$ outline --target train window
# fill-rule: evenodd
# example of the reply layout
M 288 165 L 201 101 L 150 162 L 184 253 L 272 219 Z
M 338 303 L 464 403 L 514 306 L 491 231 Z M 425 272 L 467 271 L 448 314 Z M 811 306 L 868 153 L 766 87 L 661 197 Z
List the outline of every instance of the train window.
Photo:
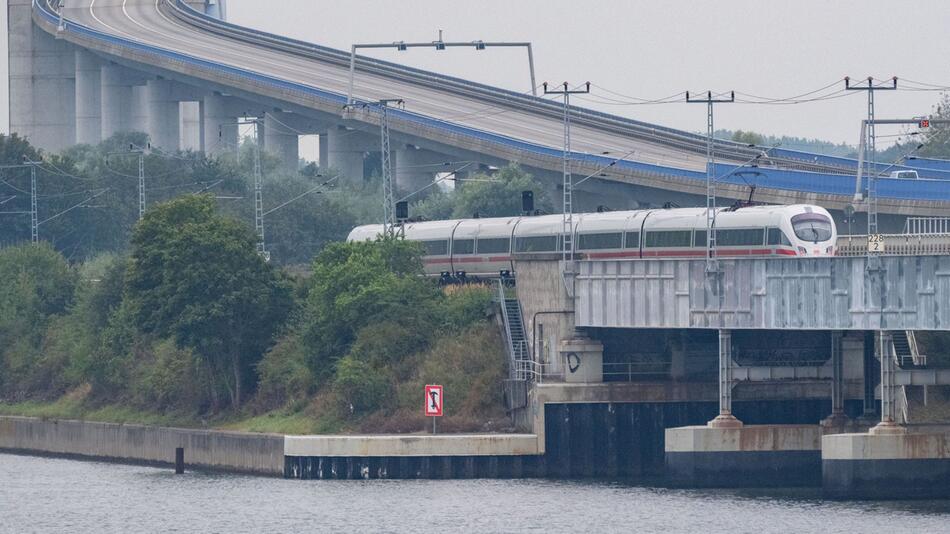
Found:
M 543 236 L 521 237 L 516 238 L 516 252 L 554 252 L 558 250 L 558 241 L 557 236 L 552 235 L 550 236 Z
M 462 240 L 453 240 L 452 250 L 454 255 L 474 254 L 475 241 L 472 239 L 464 239 Z
M 768 245 L 782 245 L 791 246 L 791 242 L 781 229 L 777 228 L 768 228 Z
M 689 230 L 676 230 L 672 231 L 664 231 L 646 232 L 645 247 L 651 248 L 672 247 L 689 247 L 691 242 L 692 232 Z
M 707 230 L 694 230 L 693 245 L 695 247 L 705 248 L 708 246 L 707 239 Z
M 479 254 L 505 253 L 506 255 L 510 250 L 510 238 L 488 238 L 484 239 L 478 239 L 477 248 Z
M 815 243 L 830 240 L 832 236 L 834 228 L 830 219 L 822 214 L 814 213 L 807 213 L 798 215 L 792 217 L 792 224 L 795 234 L 799 239 Z
M 578 234 L 578 250 L 614 249 L 620 249 L 621 247 L 623 234 L 619 232 L 614 233 L 604 233 Z
M 729 230 L 717 230 L 716 235 L 716 242 L 717 246 L 762 246 L 764 242 L 764 229 L 731 229 Z
M 640 232 L 626 232 L 625 237 L 625 247 L 629 249 L 638 249 L 640 246 Z
M 437 240 L 435 241 L 422 241 L 427 256 L 444 256 L 448 254 L 448 241 L 444 240 Z

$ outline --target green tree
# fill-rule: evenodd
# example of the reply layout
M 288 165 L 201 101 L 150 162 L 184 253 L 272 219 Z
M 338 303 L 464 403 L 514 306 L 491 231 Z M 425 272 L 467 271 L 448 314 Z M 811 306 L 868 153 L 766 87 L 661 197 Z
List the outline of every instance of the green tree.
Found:
M 42 346 L 47 329 L 52 321 L 66 313 L 72 303 L 76 284 L 76 275 L 62 256 L 46 243 L 21 245 L 0 250 L 0 381 L 7 396 L 24 397 L 39 388 L 45 389 L 46 385 L 38 373 L 43 355 Z
M 924 143 L 924 147 L 918 151 L 918 154 L 923 157 L 946 158 L 950 159 L 950 126 L 946 125 L 933 125 L 930 132 L 927 133 L 927 138 Z M 943 93 L 931 116 L 934 119 L 941 119 L 945 120 L 950 119 L 950 93 Z M 915 143 L 918 141 L 914 140 L 911 142 Z
M 466 183 L 455 193 L 456 199 L 453 215 L 456 218 L 470 218 L 476 213 L 481 217 L 489 217 L 512 216 L 521 214 L 523 191 L 530 190 L 534 192 L 535 208 L 545 212 L 553 212 L 553 206 L 544 188 L 533 176 L 525 172 L 515 163 L 501 169 L 492 176 L 476 175 L 470 182 Z
M 183 197 L 152 208 L 136 227 L 133 235 L 131 260 L 126 281 L 127 298 L 136 324 L 141 331 L 174 338 L 180 347 L 189 347 L 202 357 L 211 375 L 227 387 L 233 408 L 240 407 L 246 386 L 252 385 L 253 369 L 271 343 L 287 317 L 292 305 L 290 284 L 256 253 L 256 237 L 247 225 L 216 213 L 214 199 L 207 195 Z
M 390 319 L 411 320 L 423 325 L 434 313 L 434 304 L 442 295 L 434 284 L 422 277 L 421 248 L 416 243 L 395 239 L 386 239 L 375 242 L 335 243 L 325 248 L 314 261 L 312 282 L 303 329 L 305 344 L 310 354 L 310 366 L 317 378 L 324 379 L 333 373 L 336 361 L 348 353 L 359 331 L 366 326 Z

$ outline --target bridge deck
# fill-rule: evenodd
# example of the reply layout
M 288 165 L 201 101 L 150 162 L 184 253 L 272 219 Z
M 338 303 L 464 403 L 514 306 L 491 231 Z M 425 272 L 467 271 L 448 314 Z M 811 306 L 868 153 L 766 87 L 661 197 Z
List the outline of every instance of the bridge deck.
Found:
M 575 289 L 576 326 L 586 327 L 741 329 L 900 330 L 950 330 L 950 256 L 884 256 L 880 272 L 868 272 L 866 257 L 838 257 L 789 260 L 757 258 L 722 260 L 718 283 L 706 273 L 704 260 L 638 260 L 580 261 Z

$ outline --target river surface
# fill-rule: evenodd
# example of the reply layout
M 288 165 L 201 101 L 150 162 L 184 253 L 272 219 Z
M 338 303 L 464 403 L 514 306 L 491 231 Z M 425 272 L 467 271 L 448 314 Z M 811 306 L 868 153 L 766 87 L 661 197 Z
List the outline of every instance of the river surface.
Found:
M 861 502 L 823 502 L 813 490 L 743 491 L 669 490 L 615 482 L 519 480 L 410 481 L 302 481 L 192 472 L 177 476 L 167 469 L 0 454 L 0 532 L 223 532 L 420 532 L 438 534 L 445 532 L 617 532 L 660 533 L 699 532 L 703 534 L 780 533 L 950 533 L 950 501 Z

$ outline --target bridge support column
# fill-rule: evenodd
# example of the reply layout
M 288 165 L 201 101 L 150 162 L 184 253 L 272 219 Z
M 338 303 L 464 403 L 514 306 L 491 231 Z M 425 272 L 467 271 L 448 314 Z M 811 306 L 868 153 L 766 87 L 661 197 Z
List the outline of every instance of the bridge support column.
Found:
M 132 89 L 132 104 L 131 127 L 133 131 L 147 133 L 149 128 L 148 123 L 148 89 L 146 84 L 134 86 Z
M 877 408 L 875 397 L 876 378 L 875 351 L 876 342 L 873 331 L 865 331 L 864 336 L 863 379 L 863 412 L 860 418 L 862 423 L 873 425 L 878 419 L 876 414 Z
M 55 152 L 74 144 L 76 139 L 75 50 L 67 41 L 57 40 L 32 23 L 32 0 L 7 0 L 8 26 L 9 92 L 10 131 L 26 138 L 36 147 Z
M 83 144 L 97 144 L 102 141 L 102 117 L 101 60 L 91 52 L 80 49 L 75 52 L 75 63 L 76 89 L 75 93 L 76 111 L 76 143 Z
M 434 181 L 437 172 L 452 172 L 457 167 L 451 165 L 452 157 L 448 155 L 435 152 L 412 145 L 406 145 L 396 151 L 395 186 L 400 193 L 407 194 L 415 192 L 429 185 Z
M 364 179 L 363 168 L 363 161 L 366 153 L 373 150 L 379 151 L 379 138 L 357 130 L 348 130 L 344 128 L 331 128 L 328 133 L 328 159 L 329 167 L 337 170 L 343 179 L 352 183 L 362 183 Z
M 264 150 L 278 157 L 281 167 L 287 171 L 296 171 L 299 166 L 299 143 L 298 132 L 287 123 L 292 119 L 286 119 L 281 112 L 266 112 L 264 123 Z
M 203 139 L 200 106 L 200 102 L 190 101 L 179 102 L 179 119 L 180 123 L 179 128 L 180 133 L 179 148 L 184 151 L 200 151 Z
M 133 131 L 134 102 L 133 97 L 133 80 L 123 67 L 111 63 L 102 65 L 101 70 L 102 138 L 106 139 L 120 132 Z
M 162 79 L 154 79 L 147 82 L 147 132 L 153 146 L 171 150 L 179 149 L 180 127 L 180 111 L 179 102 L 174 96 L 172 82 Z
M 895 373 L 897 369 L 892 333 L 883 330 L 878 333 L 877 351 L 880 359 L 881 379 L 880 387 L 881 393 L 881 416 L 880 423 L 869 431 L 873 434 L 896 433 L 903 433 L 906 429 L 898 423 L 897 404 L 896 400 L 897 388 L 895 381 Z
M 228 98 L 217 93 L 205 95 L 201 103 L 201 118 L 202 124 L 201 129 L 203 138 L 202 149 L 208 157 L 215 157 L 236 150 L 239 140 L 237 121 L 237 116 L 234 112 L 229 110 Z
M 329 168 L 329 145 L 328 134 L 324 133 L 319 134 L 319 139 L 318 143 L 319 147 L 319 164 L 320 168 L 325 169 Z
M 737 428 L 742 427 L 742 423 L 732 413 L 732 389 L 733 385 L 732 374 L 732 334 L 730 330 L 719 330 L 719 415 L 707 424 L 711 428 Z
M 832 411 L 828 418 L 822 421 L 822 427 L 839 429 L 849 424 L 849 419 L 845 413 L 844 408 L 844 381 L 843 332 L 839 331 L 832 331 L 831 337 L 832 382 L 831 383 Z

